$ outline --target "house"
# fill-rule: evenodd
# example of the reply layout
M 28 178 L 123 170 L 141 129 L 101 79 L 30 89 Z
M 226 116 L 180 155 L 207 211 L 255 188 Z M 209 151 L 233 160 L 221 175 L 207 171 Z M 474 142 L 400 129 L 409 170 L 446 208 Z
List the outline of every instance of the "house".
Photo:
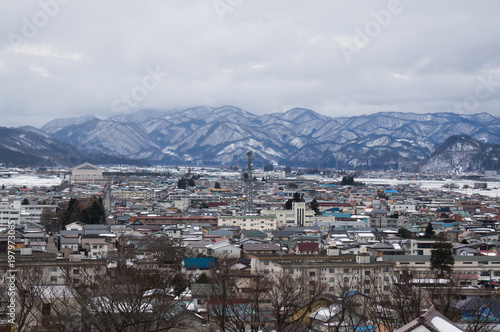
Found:
M 451 275 L 451 279 L 458 285 L 462 287 L 470 286 L 475 287 L 479 286 L 478 285 L 478 278 L 477 274 L 469 273 L 464 273 L 466 274 L 460 273 L 455 273 Z
M 107 238 L 102 236 L 88 235 L 84 235 L 81 239 L 81 248 L 87 250 L 87 254 L 89 258 L 98 259 L 107 257 L 108 252 L 112 249 L 114 249 L 114 244 L 107 240 Z
M 108 234 L 111 232 L 110 231 L 109 227 L 105 225 L 95 224 L 85 224 L 83 227 L 84 236 L 85 235 L 93 235 Z
M 60 238 L 60 248 L 61 252 L 66 252 L 69 254 L 80 251 L 79 250 L 80 240 L 79 235 L 69 235 Z M 63 256 L 66 257 L 66 255 Z
M 367 319 L 354 311 L 349 311 L 348 314 L 344 312 L 347 309 L 344 309 L 342 303 L 335 303 L 327 307 L 320 308 L 308 316 L 312 323 L 312 325 L 315 325 L 317 331 L 330 331 L 339 328 L 343 331 L 353 330 L 358 331 L 376 331 L 376 326 L 367 325 Z
M 292 252 L 293 253 L 301 255 L 302 254 L 319 254 L 319 244 L 316 242 L 305 242 L 301 243 L 298 243 L 293 247 Z
M 367 252 L 372 256 L 376 258 L 385 255 L 404 255 L 405 251 L 402 249 L 396 249 L 393 245 L 386 243 L 379 242 L 372 245 L 367 246 Z
M 259 230 L 241 230 L 241 239 L 251 239 L 266 240 L 268 237 L 269 236 L 265 233 Z
M 267 243 L 245 243 L 242 245 L 243 253 L 246 254 L 277 254 L 280 250 L 280 246 L 275 244 Z
M 420 332 L 459 332 L 464 330 L 459 327 L 443 315 L 437 311 L 434 304 L 429 310 L 422 315 L 405 325 L 399 328 L 394 330 L 393 332 L 413 332 L 411 331 Z
M 81 222 L 72 222 L 74 223 L 67 224 L 65 227 L 66 230 L 69 231 L 75 230 L 82 231 L 83 231 L 83 229 L 86 224 L 85 224 Z
M 216 264 L 215 263 L 215 258 L 210 257 L 208 258 L 184 258 L 181 270 L 188 275 L 189 275 L 192 280 L 196 279 L 200 274 L 208 272 L 211 268 L 215 268 Z
M 354 239 L 359 243 L 369 243 L 375 241 L 375 236 L 373 233 L 369 232 L 357 232 L 355 233 L 354 234 Z
M 463 320 L 468 323 L 481 322 L 484 327 L 487 328 L 489 323 L 493 323 L 497 325 L 500 318 L 500 299 L 495 297 L 488 297 L 472 296 L 462 301 L 458 301 L 455 306 L 456 309 L 460 310 Z
M 231 244 L 226 241 L 221 241 L 216 243 L 207 246 L 208 252 L 208 254 L 216 257 L 233 258 L 239 258 L 241 255 L 241 248 L 238 247 Z

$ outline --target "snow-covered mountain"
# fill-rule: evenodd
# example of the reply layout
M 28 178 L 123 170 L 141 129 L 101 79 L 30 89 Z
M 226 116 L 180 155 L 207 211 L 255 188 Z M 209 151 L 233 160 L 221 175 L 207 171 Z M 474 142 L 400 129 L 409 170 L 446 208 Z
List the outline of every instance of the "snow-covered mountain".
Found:
M 482 173 L 486 170 L 496 170 L 500 168 L 500 145 L 496 144 L 483 143 L 466 135 L 458 135 L 450 137 L 441 145 L 427 158 L 423 162 L 421 166 L 421 171 L 428 173 L 454 173 L 458 174 L 469 173 Z
M 485 143 L 500 143 L 500 120 L 486 113 L 472 114 L 437 113 L 425 114 L 385 112 L 359 116 L 331 118 L 307 109 L 295 108 L 283 113 L 256 115 L 232 106 L 215 108 L 203 106 L 172 112 L 146 110 L 131 114 L 116 115 L 103 120 L 93 117 L 68 120 L 61 119 L 52 121 L 40 129 L 55 138 L 84 151 L 124 156 L 134 159 L 146 159 L 154 163 L 174 164 L 225 165 L 238 164 L 245 159 L 247 150 L 254 151 L 256 165 L 274 163 L 301 166 L 370 169 L 402 168 L 413 162 L 423 160 L 450 136 L 463 134 Z
M 79 151 L 69 144 L 63 143 L 36 128 L 32 127 L 8 128 L 0 127 L 0 163 L 8 167 L 13 166 L 73 166 L 87 161 L 100 164 L 133 163 L 138 164 L 145 164 L 144 161 L 134 161 L 126 158 L 101 154 L 90 154 L 86 152 Z

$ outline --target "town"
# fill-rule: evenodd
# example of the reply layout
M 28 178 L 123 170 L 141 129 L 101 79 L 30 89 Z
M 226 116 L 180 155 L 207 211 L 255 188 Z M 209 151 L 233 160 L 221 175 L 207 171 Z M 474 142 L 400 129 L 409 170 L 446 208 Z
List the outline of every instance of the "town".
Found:
M 106 167 L 85 163 L 70 169 L 5 170 L 1 172 L 0 233 L 1 328 L 7 331 L 343 331 L 412 331 L 411 327 L 438 325 L 443 331 L 500 331 L 500 257 L 499 253 L 500 205 L 496 191 L 496 172 L 453 179 L 423 174 L 392 174 L 292 168 L 269 165 L 257 169 L 252 163 L 252 152 L 247 152 L 248 165 L 224 168 L 196 167 L 168 167 L 144 168 L 125 166 Z M 57 181 L 51 185 L 9 183 L 22 174 Z

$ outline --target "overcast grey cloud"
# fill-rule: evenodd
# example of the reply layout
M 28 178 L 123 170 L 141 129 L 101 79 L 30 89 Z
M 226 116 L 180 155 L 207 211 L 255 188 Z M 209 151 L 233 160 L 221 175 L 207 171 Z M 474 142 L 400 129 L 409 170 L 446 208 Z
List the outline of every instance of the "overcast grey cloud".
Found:
M 500 117 L 500 1 L 364 1 L 228 0 L 97 1 L 63 0 L 11 1 L 0 0 L 0 98 L 1 126 L 41 125 L 53 119 L 93 114 L 101 118 L 146 108 L 173 110 L 202 105 L 212 106 L 233 105 L 257 114 L 285 111 L 294 107 L 304 107 L 332 117 L 366 114 L 380 111 L 427 112 L 451 111 L 472 113 L 487 112 Z

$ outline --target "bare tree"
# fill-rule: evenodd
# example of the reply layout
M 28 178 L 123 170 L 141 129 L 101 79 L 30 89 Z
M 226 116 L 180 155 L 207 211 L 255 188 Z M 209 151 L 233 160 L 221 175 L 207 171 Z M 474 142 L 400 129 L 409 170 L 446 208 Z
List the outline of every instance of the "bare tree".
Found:
M 321 297 L 327 300 L 321 306 L 309 316 L 310 320 L 309 329 L 313 329 L 332 332 L 344 331 L 348 328 L 352 330 L 356 330 L 361 327 L 367 325 L 368 319 L 366 313 L 370 297 L 355 290 L 359 284 L 355 272 L 349 272 L 347 273 L 340 273 L 335 277 L 328 290 L 329 295 Z
M 229 331 L 245 331 L 245 317 L 247 313 L 247 308 L 243 305 L 245 301 L 238 297 L 237 282 L 237 274 L 231 267 L 236 263 L 235 259 L 222 258 L 218 260 L 217 267 L 210 269 L 210 275 L 211 295 L 208 304 L 208 308 L 210 319 L 222 332 Z
M 142 271 L 134 266 L 120 265 L 116 267 L 106 267 L 103 271 L 96 273 L 80 273 L 80 279 L 76 280 L 69 275 L 68 281 L 72 295 L 81 307 L 83 329 L 94 329 L 98 331 L 166 331 L 180 323 L 185 317 L 186 309 L 181 304 L 180 299 L 173 294 L 172 287 L 161 273 L 154 273 L 149 270 Z
M 490 292 L 488 294 L 478 295 L 464 300 L 458 301 L 455 305 L 456 309 L 462 313 L 462 319 L 467 325 L 466 331 L 470 332 L 485 332 L 495 330 L 500 323 L 494 313 L 497 312 L 500 305 L 500 299 Z
M 44 289 L 48 282 L 47 277 L 40 268 L 24 266 L 22 267 L 18 267 L 16 273 L 12 273 L 12 281 L 14 281 L 15 289 L 9 289 L 10 292 L 14 291 L 15 301 L 15 322 L 19 331 L 23 331 L 42 326 L 42 321 L 41 312 L 42 302 L 41 300 Z M 8 303 L 11 298 L 8 298 L 7 283 L 4 283 L 1 295 L 3 297 L 2 302 Z M 6 308 L 5 315 L 8 309 Z
M 302 273 L 299 277 L 283 271 L 274 273 L 269 279 L 270 283 L 268 294 L 270 308 L 275 319 L 275 327 L 276 331 L 280 332 L 285 330 L 290 331 L 298 330 L 305 319 L 309 315 L 309 310 L 299 310 L 299 308 L 309 308 L 324 294 L 327 288 L 326 283 L 323 282 L 319 271 L 309 271 L 309 274 Z

